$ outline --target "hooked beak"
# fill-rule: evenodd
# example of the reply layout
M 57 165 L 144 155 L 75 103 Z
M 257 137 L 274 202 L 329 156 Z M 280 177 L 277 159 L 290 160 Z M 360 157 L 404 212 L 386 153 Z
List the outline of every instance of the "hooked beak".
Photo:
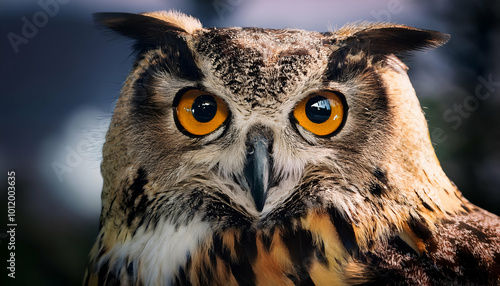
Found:
M 269 150 L 270 148 L 270 140 L 264 135 L 259 133 L 248 138 L 247 145 L 247 152 L 246 161 L 244 169 L 244 175 L 257 209 L 260 212 L 263 208 L 271 182 L 272 163 Z

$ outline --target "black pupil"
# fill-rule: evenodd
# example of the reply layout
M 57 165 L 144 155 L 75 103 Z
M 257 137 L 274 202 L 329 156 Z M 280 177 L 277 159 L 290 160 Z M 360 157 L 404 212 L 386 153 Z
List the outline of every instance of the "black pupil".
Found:
M 212 96 L 208 95 L 201 95 L 195 99 L 191 108 L 191 111 L 195 119 L 200 122 L 205 123 L 211 121 L 215 116 L 217 112 L 217 104 L 215 100 Z
M 331 112 L 330 102 L 327 98 L 320 96 L 315 96 L 308 100 L 305 107 L 306 116 L 314 123 L 322 123 L 326 121 L 330 118 Z

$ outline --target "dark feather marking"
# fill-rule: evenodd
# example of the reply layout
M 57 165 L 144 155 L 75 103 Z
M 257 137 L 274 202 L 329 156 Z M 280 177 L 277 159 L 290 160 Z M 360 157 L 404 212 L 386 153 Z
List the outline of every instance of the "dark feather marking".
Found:
M 461 204 L 461 206 L 466 212 L 470 212 L 471 211 L 465 204 Z
M 297 190 L 301 190 L 295 192 L 275 210 L 268 214 L 268 216 L 261 220 L 260 227 L 270 229 L 272 233 L 275 227 L 281 225 L 286 224 L 305 215 L 310 206 L 305 204 L 311 203 L 310 199 L 314 196 L 311 195 L 311 188 L 317 185 L 318 180 L 314 179 L 314 180 L 308 182 L 302 183 L 297 187 Z
M 315 285 L 308 282 L 312 282 L 308 271 L 313 259 L 315 248 L 313 245 L 312 236 L 311 232 L 303 229 L 293 230 L 293 225 L 285 225 L 281 234 L 282 240 L 289 252 L 291 261 L 294 264 L 295 272 L 287 276 L 297 285 Z
M 228 260 L 232 273 L 239 285 L 244 286 L 252 286 L 256 285 L 256 279 L 255 274 L 252 268 L 252 265 L 257 255 L 257 251 L 255 231 L 246 229 L 242 232 L 239 240 L 236 240 L 235 247 L 236 257 L 238 257 L 238 261 Z
M 368 249 L 372 249 L 374 247 L 375 243 L 373 239 L 369 239 L 367 242 L 367 245 Z
M 500 252 L 496 253 L 495 252 L 493 259 L 493 264 L 495 265 L 491 271 L 490 272 L 492 277 L 498 277 L 498 280 L 500 280 Z
M 107 250 L 106 247 L 103 246 L 103 240 L 104 234 L 103 232 L 99 235 L 98 242 L 98 249 L 100 250 L 98 255 L 96 256 L 98 257 L 102 257 Z
M 369 188 L 369 192 L 373 195 L 379 197 L 384 193 L 384 189 L 376 182 L 371 182 Z
M 144 187 L 148 182 L 146 172 L 141 166 L 137 171 L 137 175 L 130 187 L 124 192 L 128 195 L 125 202 L 125 205 L 128 212 L 127 221 L 127 225 L 130 227 L 133 220 L 137 217 L 141 217 L 146 210 L 147 206 L 147 199 L 144 195 Z M 138 198 L 140 198 L 140 202 L 136 202 Z
M 176 45 L 168 44 L 162 46 L 162 51 L 166 56 L 166 58 L 163 58 L 161 62 L 164 70 L 166 70 L 174 75 L 184 79 L 200 82 L 203 78 L 203 73 L 198 67 L 195 62 L 194 56 L 192 52 L 185 42 L 183 40 L 178 42 Z
M 179 267 L 178 273 L 175 278 L 173 282 L 173 285 L 180 285 L 187 286 L 192 285 L 192 284 L 188 278 L 187 272 L 188 273 L 189 272 L 191 265 L 191 258 L 189 255 L 186 263 L 184 267 Z
M 145 224 L 145 230 L 148 230 L 150 225 L 151 218 L 150 216 L 145 214 L 145 215 L 142 216 L 137 226 L 132 233 L 132 236 L 135 236 L 139 228 Z
M 211 222 L 216 222 L 220 224 L 225 228 L 237 227 L 239 228 L 251 225 L 252 219 L 242 210 L 235 209 L 231 204 L 230 199 L 227 195 L 219 192 L 215 193 L 215 192 L 211 194 L 215 197 L 213 199 L 208 201 L 205 205 L 204 215 L 203 220 Z
M 108 273 L 108 276 L 106 280 L 106 286 L 119 286 L 122 284 L 120 280 L 120 271 L 117 271 L 116 275 L 115 272 L 111 271 L 112 272 Z
M 255 230 L 246 230 L 245 232 L 244 230 L 239 241 L 239 246 L 243 249 L 241 249 L 243 253 L 239 253 L 241 254 L 244 253 L 247 258 L 248 256 L 249 261 L 253 262 L 256 259 L 257 255 L 257 250 L 256 239 Z
M 89 272 L 87 273 L 86 274 L 83 285 L 86 286 L 90 286 L 89 284 L 89 280 L 91 276 L 91 273 Z
M 345 82 L 355 77 L 367 68 L 367 60 L 365 56 L 360 56 L 358 61 L 354 62 L 350 59 L 347 59 L 348 55 L 353 54 L 362 53 L 362 51 L 348 47 L 342 47 L 330 55 L 329 62 L 325 74 L 325 80 L 330 81 Z
M 321 263 L 326 267 L 328 268 L 329 266 L 329 262 L 327 257 L 326 256 L 324 241 L 323 240 L 319 240 L 319 246 L 318 244 L 315 251 L 317 260 Z
M 350 193 L 356 193 L 355 191 L 350 188 L 350 185 L 349 187 L 347 186 L 341 185 L 340 188 L 344 191 Z
M 416 257 L 419 255 L 417 251 L 411 247 L 404 241 L 398 236 L 396 236 L 390 240 L 390 244 L 395 248 L 397 252 L 414 257 Z
M 477 275 L 485 270 L 482 268 L 478 259 L 471 251 L 471 249 L 461 245 L 457 243 L 457 249 L 456 256 L 457 262 L 461 265 L 467 265 L 467 267 L 462 267 L 463 275 L 467 277 L 472 277 L 476 276 L 477 283 L 481 285 L 488 285 L 488 279 L 486 275 Z
M 308 286 L 313 286 L 315 285 L 310 276 L 308 276 L 303 280 L 299 280 L 296 276 L 289 274 L 287 274 L 287 277 L 295 284 L 293 285 Z
M 410 228 L 417 236 L 425 241 L 430 239 L 432 237 L 432 233 L 426 224 L 419 219 L 413 218 L 415 217 L 410 217 L 408 221 L 408 225 Z
M 204 262 L 201 266 L 200 272 L 201 270 L 200 277 L 201 277 L 200 284 L 201 282 L 210 281 L 214 281 L 214 271 L 216 266 L 214 264 L 214 266 L 206 261 L 204 261 Z
M 119 281 L 112 270 L 113 269 L 110 270 L 109 260 L 106 260 L 102 265 L 100 269 L 99 268 L 98 281 L 98 285 L 107 285 L 105 286 L 112 285 L 119 285 Z
M 137 273 L 136 267 L 135 266 L 134 261 L 131 261 L 128 265 L 126 269 L 128 278 L 129 285 L 134 285 L 136 281 Z
M 310 52 L 310 51 L 304 48 L 299 48 L 297 49 L 293 49 L 282 51 L 279 53 L 278 57 L 297 56 L 304 56 L 312 54 Z
M 239 285 L 255 285 L 255 277 L 251 265 L 253 258 L 256 254 L 250 253 L 252 254 L 246 253 L 245 254 L 246 250 L 241 248 L 251 247 L 252 242 L 248 245 L 240 243 L 236 243 L 235 248 L 237 249 L 237 253 L 244 254 L 241 256 L 237 254 L 238 260 L 234 261 L 231 257 L 231 252 L 224 245 L 222 239 L 219 235 L 213 235 L 213 248 L 209 251 L 209 255 L 212 263 L 212 268 L 214 269 L 218 266 L 215 258 L 218 257 L 228 266 Z
M 175 227 L 176 229 L 191 222 L 195 215 L 201 212 L 200 210 L 203 206 L 203 190 L 194 190 L 182 198 L 182 203 L 178 198 L 172 199 L 169 191 L 157 195 L 155 199 L 149 202 L 148 210 L 142 217 L 138 225 L 140 226 L 146 224 L 146 230 L 150 227 L 156 228 L 157 225 L 163 218 L 168 217 L 170 221 L 175 222 Z M 174 211 L 176 205 L 181 204 L 185 206 L 185 211 L 183 212 Z M 134 229 L 134 234 L 138 230 Z
M 266 234 L 267 233 L 262 233 L 261 238 L 261 240 L 263 244 L 266 251 L 269 252 L 270 250 L 272 240 L 270 235 Z
M 159 55 L 155 55 L 155 58 L 151 60 L 157 62 L 148 66 L 138 77 L 133 86 L 133 97 L 130 104 L 131 108 L 130 112 L 138 122 L 136 123 L 141 123 L 148 121 L 157 120 L 157 118 L 165 116 L 167 111 L 168 107 L 161 104 L 157 101 L 153 100 L 155 89 L 154 83 L 155 79 L 154 75 L 158 70 L 161 63 L 158 63 L 159 59 Z
M 388 119 L 390 112 L 389 100 L 388 100 L 386 87 L 383 85 L 383 81 L 373 68 L 367 68 L 365 71 L 369 76 L 373 90 L 378 95 L 370 98 L 369 104 L 372 109 L 370 112 L 360 114 L 373 121 L 376 120 L 382 121 Z M 373 112 L 376 112 L 378 116 L 374 117 Z M 384 121 L 386 124 L 388 123 Z
M 340 213 L 335 207 L 332 206 L 327 209 L 330 219 L 334 225 L 337 231 L 343 245 L 349 253 L 354 253 L 358 251 L 359 247 L 357 243 L 353 227 L 351 222 Z
M 428 210 L 432 212 L 434 212 L 434 210 L 429 204 L 425 202 L 419 194 L 420 193 L 416 190 L 415 189 L 415 193 L 424 207 Z
M 220 235 L 213 235 L 212 240 L 212 247 L 209 251 L 209 258 L 213 268 L 216 269 L 217 265 L 217 257 L 221 258 L 223 261 L 227 261 L 230 257 L 225 249 L 224 250 L 222 239 L 218 236 Z
M 149 201 L 146 195 L 143 195 L 138 203 L 136 204 L 134 212 L 136 213 L 136 216 L 140 216 L 144 215 L 148 207 L 149 203 Z M 130 220 L 130 217 L 129 218 Z M 149 224 L 149 221 L 148 222 Z
M 380 167 L 376 167 L 373 173 L 373 174 L 382 184 L 387 185 L 388 182 L 387 177 L 385 171 L 383 171 Z
M 190 221 L 194 218 L 203 204 L 203 194 L 199 192 L 195 192 L 191 193 L 188 200 L 189 204 L 189 211 L 187 215 L 187 220 Z
M 107 213 L 110 213 L 117 197 L 115 195 L 111 201 L 108 208 Z M 105 215 L 102 215 L 99 221 L 99 228 L 98 228 L 100 231 L 103 225 L 103 217 L 105 217 Z
M 465 222 L 460 222 L 457 227 L 458 228 L 470 231 L 480 242 L 486 243 L 490 243 L 491 241 L 485 233 L 477 228 L 469 224 L 463 223 Z

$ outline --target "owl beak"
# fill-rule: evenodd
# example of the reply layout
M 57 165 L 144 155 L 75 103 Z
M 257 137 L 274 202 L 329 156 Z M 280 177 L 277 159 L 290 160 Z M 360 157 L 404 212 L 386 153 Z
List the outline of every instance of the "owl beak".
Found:
M 255 202 L 256 207 L 259 212 L 262 211 L 270 184 L 271 173 L 272 169 L 271 159 L 269 150 L 270 144 L 270 140 L 263 135 L 257 133 L 257 135 L 250 137 L 247 143 L 247 153 L 244 171 L 244 175 L 252 196 Z

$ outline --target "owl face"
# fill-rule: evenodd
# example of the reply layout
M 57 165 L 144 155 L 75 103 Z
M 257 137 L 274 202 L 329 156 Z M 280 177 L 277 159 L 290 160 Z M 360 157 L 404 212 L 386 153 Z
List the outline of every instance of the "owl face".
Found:
M 462 202 L 454 187 L 442 172 L 429 140 L 426 123 L 406 73 L 406 66 L 394 55 L 445 43 L 447 36 L 436 32 L 389 24 L 353 24 L 334 32 L 322 33 L 291 29 L 229 28 L 203 28 L 197 20 L 173 11 L 142 14 L 99 14 L 97 20 L 114 30 L 136 40 L 137 60 L 118 101 L 103 153 L 103 208 L 99 241 L 94 250 L 94 264 L 115 263 L 117 269 L 131 267 L 134 275 L 169 280 L 180 275 L 190 260 L 191 269 L 203 269 L 203 251 L 215 247 L 215 239 L 234 252 L 229 261 L 251 261 L 235 245 L 251 245 L 258 250 L 259 238 L 265 245 L 276 237 L 300 237 L 316 246 L 325 233 L 314 231 L 324 215 L 332 226 L 331 254 L 346 262 L 347 253 L 370 247 L 381 236 L 395 230 L 429 227 L 438 213 L 457 210 Z M 146 269 L 156 267 L 152 260 L 163 265 L 159 273 L 168 273 L 167 278 L 143 273 L 138 268 L 140 264 Z M 159 250 L 146 241 L 169 241 Z M 304 247 L 293 243 L 285 246 L 293 261 L 292 249 Z M 148 262 L 139 262 L 141 256 L 156 257 Z M 160 254 L 169 256 L 168 262 L 161 262 Z M 268 246 L 269 259 L 277 259 Z M 315 254 L 313 261 L 321 261 L 321 254 Z M 146 250 L 138 250 L 138 245 L 146 245 Z M 253 265 L 254 275 L 261 268 Z M 298 264 L 312 264 L 301 260 Z
M 404 74 L 404 67 L 395 58 L 387 59 L 386 55 L 372 54 L 361 45 L 345 46 L 337 34 L 294 30 L 272 30 L 253 28 L 198 29 L 191 33 L 183 32 L 173 35 L 173 41 L 156 39 L 156 45 L 141 48 L 138 63 L 147 63 L 147 68 L 137 68 L 134 75 L 139 78 L 130 88 L 130 116 L 136 120 L 130 124 L 130 139 L 137 142 L 130 148 L 140 165 L 149 166 L 147 173 L 162 174 L 154 181 L 161 182 L 162 188 L 169 189 L 194 178 L 203 178 L 207 183 L 212 182 L 235 202 L 253 215 L 258 216 L 275 208 L 294 191 L 307 172 L 313 172 L 318 169 L 335 177 L 359 176 L 359 171 L 373 173 L 377 167 L 373 162 L 380 160 L 391 146 L 391 121 L 389 99 L 378 70 L 388 68 Z
M 178 59 L 160 58 L 140 76 L 143 82 L 133 93 L 140 96 L 133 114 L 142 114 L 132 137 L 142 139 L 145 145 L 136 145 L 138 151 L 149 150 L 146 165 L 159 167 L 156 172 L 165 173 L 166 189 L 195 177 L 204 178 L 207 182 L 216 181 L 218 188 L 224 184 L 224 193 L 250 213 L 257 216 L 261 211 L 268 212 L 291 193 L 300 180 L 307 166 L 323 165 L 335 173 L 344 172 L 329 162 L 343 160 L 347 141 L 352 141 L 352 131 L 341 132 L 348 118 L 349 93 L 368 93 L 372 90 L 355 90 L 327 79 L 328 61 L 331 54 L 331 41 L 320 34 L 294 30 L 271 30 L 230 28 L 205 30 L 200 31 L 186 40 L 189 50 L 178 51 L 191 62 L 187 67 L 193 70 L 185 71 L 186 65 L 178 65 Z M 160 46 L 149 61 L 155 61 L 155 57 L 173 54 Z M 358 84 L 369 84 L 372 79 Z

